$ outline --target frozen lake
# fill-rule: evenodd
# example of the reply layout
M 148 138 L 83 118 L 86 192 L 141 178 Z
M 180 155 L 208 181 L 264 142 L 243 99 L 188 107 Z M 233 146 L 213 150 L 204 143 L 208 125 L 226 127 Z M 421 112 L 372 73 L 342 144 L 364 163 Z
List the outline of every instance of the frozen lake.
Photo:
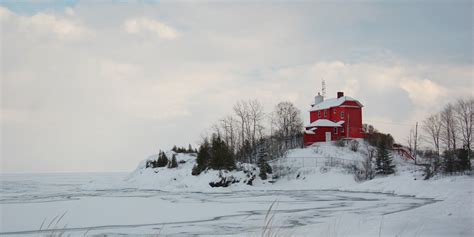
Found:
M 211 193 L 201 192 L 166 192 L 155 190 L 118 189 L 84 190 L 83 185 L 93 181 L 118 182 L 127 174 L 117 173 L 84 173 L 74 174 L 1 175 L 0 217 L 0 235 L 21 235 L 56 234 L 63 233 L 67 235 L 101 234 L 112 235 L 130 234 L 203 235 L 221 235 L 232 234 L 258 236 L 262 233 L 269 207 L 274 204 L 270 214 L 272 218 L 270 229 L 283 235 L 311 235 L 314 228 L 329 234 L 332 230 L 323 230 L 329 226 L 340 228 L 350 228 L 343 226 L 337 226 L 337 221 L 342 218 L 356 218 L 359 225 L 365 220 L 381 220 L 383 216 L 399 213 L 433 203 L 433 199 L 423 199 L 411 197 L 378 193 L 356 192 L 346 192 L 327 190 L 294 190 L 290 191 L 272 190 L 231 191 Z

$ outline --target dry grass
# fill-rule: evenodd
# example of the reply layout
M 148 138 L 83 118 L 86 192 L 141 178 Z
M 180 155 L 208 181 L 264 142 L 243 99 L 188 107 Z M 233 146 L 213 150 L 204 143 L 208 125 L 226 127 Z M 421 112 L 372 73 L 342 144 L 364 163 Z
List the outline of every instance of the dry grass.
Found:
M 278 225 L 274 222 L 276 222 L 276 209 L 278 205 L 278 203 L 275 199 L 271 204 L 268 209 L 265 216 L 263 226 L 262 225 L 261 237 L 266 237 L 287 236 L 292 236 L 292 234 L 284 233 L 282 231 L 282 225 Z

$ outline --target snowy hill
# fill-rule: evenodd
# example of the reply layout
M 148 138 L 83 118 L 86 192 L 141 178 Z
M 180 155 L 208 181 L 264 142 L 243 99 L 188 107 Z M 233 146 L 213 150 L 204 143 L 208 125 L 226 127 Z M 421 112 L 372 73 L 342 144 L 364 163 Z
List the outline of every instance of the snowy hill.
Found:
M 179 167 L 170 169 L 166 167 L 158 168 L 146 168 L 146 162 L 158 159 L 158 154 L 150 156 L 141 162 L 133 172 L 129 174 L 120 187 L 169 191 L 179 190 L 184 191 L 197 191 L 222 192 L 226 189 L 212 188 L 209 184 L 213 182 L 218 182 L 224 178 L 235 180 L 228 189 L 233 190 L 256 189 L 270 189 L 277 188 L 286 189 L 287 181 L 295 181 L 303 188 L 309 180 L 316 179 L 310 184 L 311 188 L 317 187 L 332 188 L 335 184 L 332 180 L 343 179 L 345 184 L 356 183 L 352 174 L 348 173 L 348 168 L 352 166 L 360 167 L 366 156 L 367 149 L 374 149 L 360 140 L 360 145 L 358 151 L 352 151 L 349 146 L 340 147 L 331 142 L 318 144 L 308 147 L 289 150 L 284 157 L 282 157 L 268 162 L 273 167 L 275 180 L 271 176 L 265 182 L 258 177 L 259 170 L 257 166 L 252 164 L 237 163 L 237 171 L 224 171 L 208 170 L 195 177 L 191 173 L 192 169 L 196 163 L 196 153 L 178 153 L 171 151 L 165 152 L 169 159 L 175 154 Z M 398 168 L 412 166 L 410 162 L 394 154 L 394 161 Z M 94 184 L 90 184 L 91 188 L 99 188 Z M 330 182 L 321 182 L 327 178 Z M 253 185 L 247 185 L 251 179 Z
M 197 176 L 193 176 L 191 173 L 193 168 L 196 163 L 196 153 L 176 153 L 172 151 L 166 151 L 167 158 L 176 155 L 179 166 L 176 168 L 171 169 L 166 167 L 158 168 L 146 168 L 146 162 L 157 159 L 159 155 L 153 155 L 142 161 L 136 169 L 125 180 L 126 186 L 143 189 L 155 189 L 167 191 L 173 191 L 177 190 L 182 191 L 198 191 L 213 190 L 209 183 L 220 182 L 223 178 L 235 180 L 231 187 L 242 186 L 248 186 L 247 184 L 253 177 L 258 175 L 258 169 L 256 166 L 248 164 L 237 164 L 239 171 L 226 171 L 208 170 L 203 172 Z M 214 190 L 219 190 L 219 188 Z
M 177 169 L 161 168 L 146 168 L 146 161 L 157 159 L 156 155 L 145 160 L 120 183 L 89 183 L 84 189 L 96 190 L 111 189 L 121 190 L 126 189 L 163 190 L 168 195 L 201 195 L 208 196 L 224 194 L 232 200 L 246 194 L 268 194 L 267 205 L 274 201 L 281 204 L 280 208 L 287 208 L 290 204 L 286 203 L 287 195 L 294 193 L 299 194 L 315 191 L 349 193 L 370 197 L 362 203 L 381 199 L 378 195 L 383 195 L 387 197 L 414 198 L 424 200 L 429 204 L 419 207 L 413 203 L 407 203 L 408 207 L 395 213 L 389 208 L 375 215 L 365 215 L 347 212 L 347 214 L 326 220 L 319 224 L 311 224 L 294 227 L 292 234 L 300 236 L 380 236 L 381 231 L 383 236 L 470 236 L 474 234 L 472 209 L 474 211 L 474 178 L 470 176 L 445 176 L 439 175 L 429 180 L 423 180 L 422 167 L 416 166 L 410 161 L 394 155 L 393 160 L 397 167 L 395 175 L 377 176 L 372 180 L 357 182 L 354 178 L 354 174 L 347 168 L 363 161 L 368 147 L 362 144 L 356 153 L 348 147 L 338 147 L 331 143 L 321 143 L 315 146 L 287 151 L 286 156 L 271 162 L 274 169 L 274 175 L 278 177 L 275 182 L 262 181 L 258 177 L 258 169 L 252 165 L 238 165 L 245 171 L 237 171 L 222 173 L 212 170 L 202 173 L 198 176 L 191 176 L 191 170 L 195 163 L 195 154 L 176 154 L 179 165 Z M 226 188 L 212 188 L 208 183 L 220 180 L 221 176 L 232 177 L 239 181 Z M 229 200 L 229 204 L 238 212 L 261 201 L 261 197 L 256 197 L 258 202 L 246 202 L 249 196 L 238 205 Z M 282 221 L 294 221 L 293 217 L 278 213 L 277 217 Z M 337 197 L 328 198 L 334 202 L 335 208 L 344 208 Z M 313 201 L 303 205 L 297 210 L 306 210 L 309 206 L 323 202 Z M 252 186 L 245 184 L 251 175 L 257 175 Z M 381 201 L 380 208 L 388 205 L 387 201 Z M 325 213 L 323 209 L 317 209 L 317 214 Z M 265 214 L 268 206 L 259 211 Z M 172 157 L 173 152 L 166 152 L 168 157 Z M 302 201 L 299 196 L 295 203 Z M 260 222 L 262 218 L 256 218 L 256 222 Z
M 273 188 L 286 189 L 287 181 L 293 181 L 298 182 L 298 186 L 304 185 L 310 180 L 317 179 L 311 183 L 311 188 L 316 187 L 333 188 L 334 182 L 334 177 L 338 177 L 343 180 L 345 184 L 352 183 L 356 183 L 352 174 L 348 174 L 348 168 L 352 166 L 360 167 L 366 156 L 367 149 L 374 149 L 360 140 L 360 145 L 358 151 L 352 151 L 349 146 L 340 147 L 331 142 L 323 143 L 309 147 L 289 150 L 285 156 L 268 162 L 273 167 L 275 180 L 273 180 L 271 175 L 268 180 L 261 180 L 258 176 L 259 170 L 257 166 L 252 164 L 237 163 L 237 171 L 226 171 L 208 170 L 195 177 L 191 173 L 192 169 L 196 163 L 196 154 L 176 153 L 172 151 L 165 152 L 168 158 L 175 155 L 179 164 L 177 168 L 170 169 L 166 167 L 158 168 L 146 168 L 147 161 L 157 160 L 158 155 L 153 155 L 142 161 L 134 171 L 125 179 L 123 184 L 129 188 L 150 189 L 154 189 L 166 191 L 172 191 L 176 190 L 185 191 L 196 191 L 221 192 L 227 190 L 212 188 L 209 184 L 214 182 L 218 182 L 223 179 L 229 179 L 234 180 L 228 189 L 232 190 L 259 189 L 275 189 Z M 395 156 L 394 160 L 397 164 L 406 162 L 401 157 Z M 332 182 L 322 182 L 326 176 Z

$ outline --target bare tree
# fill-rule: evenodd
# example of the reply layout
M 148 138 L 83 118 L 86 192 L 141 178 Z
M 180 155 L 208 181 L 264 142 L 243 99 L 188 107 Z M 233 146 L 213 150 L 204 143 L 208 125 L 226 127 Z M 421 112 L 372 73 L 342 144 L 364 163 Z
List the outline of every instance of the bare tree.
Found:
M 438 113 L 439 114 L 434 114 L 425 119 L 422 124 L 422 128 L 425 133 L 425 138 L 434 146 L 435 152 L 436 150 L 438 157 L 440 153 L 440 140 L 442 127 L 442 123 L 440 114 Z
M 472 144 L 473 118 L 473 114 L 474 98 L 467 99 L 459 99 L 456 104 L 455 111 L 456 111 L 455 116 L 462 137 L 461 137 L 463 144 L 467 149 L 470 155 L 471 146 Z
M 407 138 L 407 143 L 408 147 L 412 153 L 412 154 L 415 158 L 416 156 L 415 151 L 416 153 L 417 146 L 419 146 L 421 140 L 419 135 L 418 134 L 415 129 L 411 128 L 409 134 Z
M 211 134 L 215 134 L 220 137 L 222 138 L 222 130 L 219 123 L 214 123 L 211 127 Z
M 232 116 L 227 116 L 220 120 L 219 121 L 219 126 L 221 127 L 222 131 L 222 140 L 226 143 L 228 147 L 230 147 L 233 152 L 235 139 L 232 122 L 233 120 Z
M 246 127 L 248 126 L 249 114 L 248 110 L 249 111 L 247 103 L 244 101 L 240 101 L 235 104 L 233 108 L 236 115 L 239 121 L 240 125 L 240 147 L 243 147 L 246 139 Z
M 373 125 L 367 124 L 363 124 L 362 127 L 362 131 L 363 129 L 364 133 L 371 134 L 378 132 Z
M 251 128 L 251 134 L 250 139 L 252 143 L 252 146 L 255 146 L 258 139 L 262 137 L 263 126 L 262 122 L 265 115 L 264 110 L 262 105 L 259 101 L 255 100 L 252 100 L 248 102 L 249 114 L 249 124 Z
M 414 130 L 412 129 L 410 129 L 410 131 L 408 135 L 406 140 L 407 144 L 408 147 L 410 151 L 413 151 L 414 143 L 413 136 L 414 138 Z
M 365 153 L 364 162 L 363 160 L 362 166 L 363 164 L 364 179 L 366 180 L 371 179 L 374 177 L 375 173 L 375 169 L 373 165 L 373 162 L 375 154 L 375 149 L 371 147 L 369 147 L 366 143 L 366 147 L 367 153 Z
M 454 106 L 451 104 L 447 104 L 440 114 L 442 123 L 442 133 L 441 139 L 445 144 L 446 150 L 452 150 L 456 149 L 456 134 L 456 121 L 454 115 Z
M 275 108 L 272 114 L 272 125 L 275 130 L 275 135 L 281 139 L 285 141 L 285 150 L 292 144 L 288 144 L 288 141 L 292 142 L 298 135 L 300 135 L 303 129 L 303 124 L 300 115 L 300 111 L 290 102 L 280 102 Z

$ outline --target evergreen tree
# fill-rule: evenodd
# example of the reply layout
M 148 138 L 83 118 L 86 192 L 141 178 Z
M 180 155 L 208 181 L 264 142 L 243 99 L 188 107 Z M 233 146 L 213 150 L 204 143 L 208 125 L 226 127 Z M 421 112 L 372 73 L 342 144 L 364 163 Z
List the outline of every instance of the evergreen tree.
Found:
M 196 160 L 196 164 L 192 171 L 192 175 L 199 175 L 203 171 L 208 168 L 216 170 L 220 170 L 224 169 L 229 170 L 233 170 L 236 168 L 234 156 L 230 149 L 220 137 L 214 134 L 211 139 L 210 144 L 206 138 L 205 142 L 199 147 L 199 149 Z M 190 150 L 192 151 L 192 147 Z
M 207 168 L 208 168 L 210 160 L 210 145 L 207 139 L 206 139 L 203 144 L 200 145 L 198 153 L 196 160 L 196 164 L 197 163 L 195 167 L 193 167 L 192 174 L 194 175 L 198 175 Z
M 446 151 L 444 152 L 443 157 L 443 163 L 442 165 L 444 172 L 448 173 L 457 172 L 462 172 L 467 170 L 471 170 L 471 165 L 469 157 L 469 153 L 467 149 L 456 149 L 458 150 Z
M 213 169 L 217 170 L 223 167 L 224 162 L 223 162 L 221 142 L 219 137 L 214 135 L 213 136 L 211 140 L 211 153 L 210 168 Z
M 392 157 L 385 145 L 386 144 L 383 143 L 379 144 L 377 149 L 376 164 L 376 174 L 380 174 L 385 175 L 392 174 L 396 171 L 394 169 L 395 167 L 396 166 L 392 164 Z
M 217 135 L 213 135 L 211 143 L 211 147 L 210 152 L 211 159 L 209 165 L 210 169 L 221 170 L 221 169 L 234 170 L 235 168 L 235 160 L 232 152 L 222 139 Z
M 172 158 L 168 165 L 168 168 L 174 168 L 178 167 L 178 164 L 176 159 L 176 155 L 174 153 L 172 157 Z
M 251 163 L 252 150 L 252 146 L 249 140 L 245 140 L 245 141 L 243 145 L 238 152 L 238 157 L 239 161 L 250 163 Z
M 165 167 L 167 166 L 169 161 L 165 153 L 161 151 L 160 151 L 158 159 L 156 163 L 156 167 Z
M 443 155 L 443 160 L 442 164 L 444 172 L 450 173 L 455 171 L 455 166 L 456 156 L 454 151 L 450 151 L 446 150 Z
M 187 153 L 193 153 L 194 149 L 193 151 L 191 144 L 189 144 L 188 147 Z
M 175 144 L 171 150 L 175 152 L 177 152 L 177 148 Z
M 459 172 L 460 171 L 472 170 L 471 169 L 471 161 L 470 163 L 468 148 L 463 148 L 465 149 L 459 149 L 457 153 L 458 153 Z
M 258 146 L 257 153 L 257 163 L 260 170 L 259 176 L 262 180 L 266 180 L 267 178 L 267 174 L 271 174 L 272 173 L 272 169 L 270 165 L 267 162 L 267 156 L 268 156 L 262 143 Z

